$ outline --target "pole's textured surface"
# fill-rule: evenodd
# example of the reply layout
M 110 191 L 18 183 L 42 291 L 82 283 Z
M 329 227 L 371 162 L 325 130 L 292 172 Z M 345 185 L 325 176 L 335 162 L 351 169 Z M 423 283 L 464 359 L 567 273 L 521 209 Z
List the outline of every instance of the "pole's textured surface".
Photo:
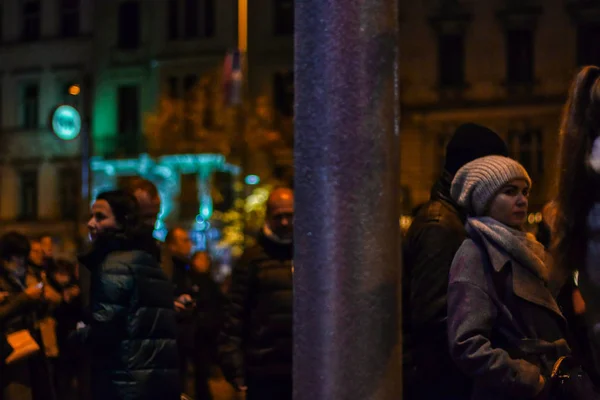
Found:
M 295 220 L 294 369 L 294 400 L 396 400 L 401 398 L 399 300 L 399 226 L 397 204 L 399 143 L 398 139 L 399 107 L 397 76 L 398 45 L 397 34 L 397 0 L 304 0 L 296 2 L 295 88 L 296 92 L 295 166 L 296 210 Z

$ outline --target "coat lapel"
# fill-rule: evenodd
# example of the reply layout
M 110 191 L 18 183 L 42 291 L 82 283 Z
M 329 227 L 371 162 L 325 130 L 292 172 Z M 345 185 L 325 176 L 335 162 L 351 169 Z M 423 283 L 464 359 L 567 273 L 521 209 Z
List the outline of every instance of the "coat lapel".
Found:
M 522 299 L 548 309 L 552 311 L 563 319 L 565 319 L 549 289 L 546 285 L 543 280 L 516 261 L 505 252 L 497 248 L 495 245 L 482 235 L 479 236 L 482 241 L 489 256 L 490 261 L 494 270 L 498 273 L 510 263 L 512 268 L 512 276 L 513 290 L 514 294 Z

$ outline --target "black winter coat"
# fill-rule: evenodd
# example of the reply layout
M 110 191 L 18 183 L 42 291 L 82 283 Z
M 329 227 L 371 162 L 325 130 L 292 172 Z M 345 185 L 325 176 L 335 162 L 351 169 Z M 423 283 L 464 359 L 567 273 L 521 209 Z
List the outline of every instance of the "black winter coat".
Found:
M 233 271 L 231 289 L 223 328 L 219 338 L 219 356 L 224 375 L 232 383 L 235 379 L 260 378 L 278 376 L 283 377 L 292 375 L 293 313 L 293 270 L 292 265 L 293 249 L 292 245 L 283 245 L 275 242 L 261 234 L 256 245 L 246 250 Z
M 451 177 L 445 173 L 432 189 L 430 201 L 420 208 L 406 235 L 403 250 L 403 322 L 404 346 L 403 353 L 405 398 L 469 398 L 471 383 L 457 368 L 451 358 L 447 338 L 447 295 L 450 268 L 454 257 L 466 237 L 465 217 L 451 198 L 450 193 Z
M 76 332 L 79 340 L 92 350 L 92 391 L 94 399 L 129 400 L 177 400 L 180 396 L 175 314 L 172 288 L 159 265 L 157 250 L 153 242 L 146 241 L 147 245 L 114 237 L 96 242 L 94 250 L 79 260 L 91 271 L 90 299 L 91 319 L 87 327 Z

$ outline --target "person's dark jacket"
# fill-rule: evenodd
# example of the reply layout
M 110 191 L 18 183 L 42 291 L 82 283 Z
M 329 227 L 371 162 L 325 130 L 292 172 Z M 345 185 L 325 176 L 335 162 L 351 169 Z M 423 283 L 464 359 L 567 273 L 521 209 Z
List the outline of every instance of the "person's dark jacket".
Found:
M 246 250 L 234 269 L 232 275 L 232 284 L 224 324 L 219 339 L 219 358 L 224 375 L 231 382 L 254 378 L 283 377 L 292 375 L 293 311 L 293 268 L 292 264 L 293 250 L 292 245 L 280 244 L 261 234 L 256 245 Z
M 451 359 L 447 339 L 447 293 L 450 268 L 455 254 L 466 237 L 465 216 L 450 196 L 451 176 L 444 174 L 432 189 L 430 201 L 422 206 L 417 212 L 405 238 L 403 252 L 403 329 L 404 344 L 403 355 L 405 396 L 409 398 L 469 398 L 471 383 L 457 368 Z
M 91 252 L 79 259 L 91 271 L 90 304 L 92 317 L 88 326 L 77 331 L 77 338 L 91 349 L 92 387 L 93 399 L 134 400 L 174 400 L 180 398 L 175 314 L 172 288 L 158 262 L 158 250 L 152 240 L 129 240 L 112 236 L 108 238 L 99 238 Z
M 222 322 L 222 315 L 225 299 L 218 285 L 212 278 L 209 273 L 198 273 L 191 269 L 187 260 L 173 257 L 173 281 L 175 298 L 185 293 L 191 296 L 193 302 L 187 309 L 178 312 L 179 334 L 178 340 L 181 349 L 188 352 L 201 351 L 203 360 L 214 358 L 217 338 Z

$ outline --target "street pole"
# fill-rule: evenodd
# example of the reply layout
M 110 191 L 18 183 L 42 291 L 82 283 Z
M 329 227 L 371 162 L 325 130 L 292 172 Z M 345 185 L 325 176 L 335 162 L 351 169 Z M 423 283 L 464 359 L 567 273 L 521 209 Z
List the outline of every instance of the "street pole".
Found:
M 81 198 L 79 202 L 80 207 L 78 220 L 78 236 L 80 240 L 80 245 L 85 244 L 85 225 L 91 201 L 92 185 L 92 178 L 90 161 L 93 149 L 93 143 L 91 135 L 91 124 L 92 102 L 93 91 L 92 84 L 92 79 L 89 73 L 85 75 L 82 87 L 83 100 L 83 120 L 80 140 L 81 146 L 80 170 L 81 174 Z M 84 221 L 83 226 L 79 224 L 79 221 Z
M 400 249 L 397 200 L 399 180 L 398 10 L 397 0 L 304 0 L 295 2 L 295 182 L 296 198 L 294 246 L 294 400 L 401 400 Z
M 235 122 L 237 133 L 237 142 L 235 147 L 238 153 L 240 168 L 237 185 L 243 201 L 245 204 L 246 192 L 245 177 L 247 173 L 247 155 L 246 130 L 247 120 L 245 106 L 248 100 L 248 21 L 248 0 L 237 0 L 238 11 L 237 16 L 238 17 L 237 24 L 238 31 L 237 44 L 240 60 L 241 78 L 238 101 L 236 105 L 236 115 Z M 246 215 L 243 203 L 240 209 L 242 217 L 242 233 L 245 237 L 246 225 Z

